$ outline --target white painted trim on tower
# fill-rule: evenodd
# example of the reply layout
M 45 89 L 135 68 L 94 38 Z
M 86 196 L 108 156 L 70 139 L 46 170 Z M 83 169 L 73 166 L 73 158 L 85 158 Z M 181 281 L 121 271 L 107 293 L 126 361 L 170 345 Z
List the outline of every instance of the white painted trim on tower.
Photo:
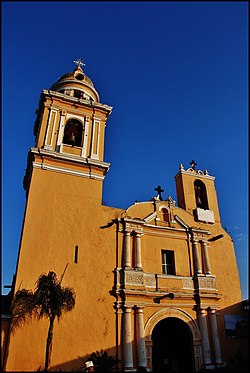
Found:
M 176 179 L 180 174 L 184 174 L 192 176 L 198 178 L 202 178 L 206 179 L 215 180 L 215 177 L 214 176 L 206 175 L 196 172 L 192 172 L 187 170 L 188 171 L 182 170 L 180 170 L 176 176 L 174 177 L 175 181 Z
M 65 111 L 62 111 L 61 114 L 60 122 L 59 127 L 57 142 L 56 150 L 60 152 L 61 152 L 62 148 L 62 143 L 64 131 L 65 121 Z
M 44 148 L 52 150 L 53 135 L 55 130 L 55 125 L 57 117 L 58 109 L 56 108 L 51 107 L 50 110 L 48 122 L 46 131 L 45 144 Z M 49 142 L 48 139 L 48 138 L 51 126 L 52 127 L 51 134 L 51 138 Z M 54 114 L 55 112 L 54 122 L 52 123 L 53 112 Z
M 88 172 L 83 172 L 72 170 L 70 170 L 66 168 L 54 166 L 50 166 L 43 163 L 33 162 L 33 167 L 38 169 L 47 170 L 53 171 L 61 173 L 68 174 L 76 176 L 85 177 L 93 179 L 95 179 L 103 181 L 105 177 L 106 176 L 101 176 L 92 172 L 91 170 L 88 174 Z
M 100 134 L 100 120 L 93 119 L 95 120 L 93 122 L 92 137 L 91 154 L 91 158 L 95 159 L 99 159 L 99 152 Z M 95 143 L 96 145 L 96 154 L 94 151 Z M 96 126 L 97 128 L 97 138 L 95 138 L 96 136 Z
M 82 149 L 81 156 L 86 158 L 87 156 L 87 147 L 88 143 L 89 127 L 89 117 L 87 116 L 85 116 L 85 122 L 84 126 L 85 126 L 84 132 L 83 145 Z
M 79 164 L 83 164 L 100 168 L 104 169 L 108 172 L 110 165 L 110 163 L 109 163 L 88 158 L 82 158 L 76 155 L 65 153 L 61 153 L 52 151 L 48 151 L 44 149 L 40 148 L 31 147 L 30 149 L 31 153 L 35 154 L 36 155 L 41 155 L 45 157 L 72 162 Z

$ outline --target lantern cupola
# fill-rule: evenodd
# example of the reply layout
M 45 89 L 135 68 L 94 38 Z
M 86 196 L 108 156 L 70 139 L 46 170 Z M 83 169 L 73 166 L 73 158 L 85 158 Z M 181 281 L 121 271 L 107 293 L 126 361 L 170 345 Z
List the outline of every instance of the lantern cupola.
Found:
M 55 91 L 72 97 L 85 99 L 87 100 L 99 102 L 100 100 L 98 93 L 96 90 L 92 81 L 84 72 L 81 66 L 85 65 L 81 59 L 78 59 L 74 62 L 78 65 L 73 71 L 65 74 L 60 77 L 57 82 L 52 85 L 50 89 L 51 91 Z

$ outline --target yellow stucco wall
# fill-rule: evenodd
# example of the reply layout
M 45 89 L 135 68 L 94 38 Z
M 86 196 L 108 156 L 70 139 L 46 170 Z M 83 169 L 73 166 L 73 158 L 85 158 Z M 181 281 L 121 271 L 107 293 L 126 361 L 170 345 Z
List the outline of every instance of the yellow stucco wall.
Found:
M 74 310 L 68 314 L 63 315 L 59 323 L 55 322 L 51 367 L 79 370 L 83 363 L 92 352 L 103 349 L 116 354 L 116 319 L 114 305 L 115 298 L 109 293 L 114 285 L 114 268 L 121 267 L 122 249 L 122 231 L 116 233 L 116 225 L 104 228 L 113 219 L 127 215 L 144 218 L 154 212 L 153 202 L 133 206 L 126 211 L 101 205 L 102 187 L 101 181 L 34 168 L 27 205 L 16 279 L 16 291 L 20 288 L 34 288 L 34 283 L 40 274 L 52 270 L 60 276 L 67 265 L 62 285 L 73 287 L 76 293 L 76 305 Z M 241 300 L 241 294 L 237 266 L 232 242 L 229 236 L 222 229 L 219 223 L 209 225 L 195 222 L 191 214 L 179 208 L 174 208 L 174 212 L 189 225 L 209 229 L 211 236 L 224 232 L 223 239 L 210 243 L 208 249 L 212 273 L 216 277 L 218 293 L 222 296 L 217 302 L 206 300 L 204 304 L 208 305 L 216 303 L 217 308 L 221 310 L 220 318 L 223 318 L 223 309 Z M 188 242 L 184 232 L 180 232 L 174 237 L 162 235 L 152 227 L 144 228 L 144 233 L 141 239 L 143 271 L 148 273 L 161 274 L 161 249 L 174 250 L 176 263 L 176 278 L 158 278 L 159 291 L 178 291 L 181 287 L 181 276 L 191 276 L 188 255 Z M 17 331 L 10 341 L 6 370 L 30 370 L 37 369 L 44 364 L 45 342 L 48 325 L 48 321 L 44 320 L 25 326 Z M 177 297 L 174 301 L 164 300 L 160 306 L 154 304 L 151 297 L 143 297 L 139 300 L 148 304 L 144 309 L 144 324 L 161 307 L 170 307 L 181 308 L 187 312 L 196 320 L 196 314 L 193 308 L 194 302 L 189 298 L 184 301 Z M 78 264 L 74 263 L 75 245 L 79 247 Z M 138 296 L 128 296 L 129 301 L 135 304 L 138 302 Z M 117 317 L 118 325 L 121 325 L 121 313 Z M 121 336 L 118 330 L 118 340 L 120 345 Z M 175 228 L 180 229 L 179 225 L 175 222 Z M 118 355 L 121 359 L 121 349 Z
M 34 283 L 40 274 L 52 270 L 60 276 L 67 265 L 63 281 L 63 286 L 72 286 L 76 293 L 76 307 L 69 315 L 63 315 L 62 319 L 59 324 L 55 323 L 55 328 L 52 366 L 78 359 L 77 356 L 85 356 L 98 349 L 105 348 L 115 348 L 115 329 L 113 303 L 113 297 L 108 293 L 112 289 L 114 280 L 112 272 L 116 265 L 114 253 L 116 245 L 116 235 L 114 229 L 108 230 L 99 228 L 121 213 L 119 209 L 108 208 L 100 206 L 101 190 L 101 182 L 46 171 L 34 170 L 31 185 L 31 190 L 27 205 L 23 235 L 16 280 L 16 290 L 20 288 L 34 289 Z M 48 321 L 35 322 L 31 325 L 17 331 L 9 346 L 10 352 L 7 369 L 14 370 L 33 370 L 43 364 L 45 341 Z M 76 244 L 78 248 L 78 264 L 74 263 L 74 252 Z M 29 353 L 27 359 L 23 359 L 23 349 L 18 348 L 21 344 Z M 26 335 L 34 335 L 30 341 Z

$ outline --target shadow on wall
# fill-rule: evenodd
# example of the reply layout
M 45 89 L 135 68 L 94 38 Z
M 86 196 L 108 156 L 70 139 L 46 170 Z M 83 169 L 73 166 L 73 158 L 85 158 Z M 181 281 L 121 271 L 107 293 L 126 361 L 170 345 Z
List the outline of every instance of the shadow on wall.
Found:
M 217 321 L 220 332 L 220 341 L 223 360 L 228 366 L 215 370 L 213 372 L 219 371 L 240 372 L 248 371 L 248 351 L 249 346 L 248 327 L 248 301 L 243 301 L 220 310 L 217 316 Z M 165 317 L 166 310 L 171 310 L 172 315 L 173 309 L 168 304 L 163 305 L 162 310 L 165 316 L 161 320 L 157 318 L 156 322 L 152 324 L 152 332 L 147 333 L 145 340 L 150 342 L 152 337 L 154 345 L 160 345 L 152 358 L 153 368 L 155 363 L 159 368 L 160 364 L 156 360 L 163 358 L 169 363 L 175 361 L 174 351 L 177 350 L 179 355 L 177 363 L 182 365 L 186 363 L 188 356 L 185 356 L 187 348 L 183 346 L 183 350 L 180 349 L 182 345 L 178 338 L 174 338 L 176 329 L 180 330 L 182 337 L 186 334 L 186 342 L 190 341 L 184 327 L 185 323 L 180 320 L 176 317 Z M 79 356 L 73 360 L 66 361 L 57 365 L 51 365 L 49 371 L 84 371 L 85 362 L 91 358 L 91 354 L 97 351 L 90 351 L 88 355 L 83 355 Z M 109 357 L 114 356 L 121 350 L 119 346 L 115 346 L 105 350 Z M 112 372 L 123 372 L 120 361 L 119 365 L 115 363 Z M 176 370 L 169 366 L 167 370 L 165 366 L 163 372 L 176 371 L 184 371 L 179 368 Z M 131 348 L 135 354 L 136 346 L 133 340 Z M 37 366 L 33 368 L 37 371 L 41 371 L 45 368 Z M 164 336 L 168 335 L 170 339 L 166 339 L 161 333 L 165 330 Z M 165 352 L 172 352 L 171 356 L 165 356 Z M 169 351 L 165 347 L 163 350 L 161 346 L 169 346 Z M 107 372 L 112 370 L 105 369 L 100 371 Z M 136 356 L 133 355 L 134 362 L 136 362 Z M 65 351 L 65 358 L 67 355 L 67 351 Z M 209 317 L 206 322 L 209 324 Z M 155 368 L 153 371 L 159 372 Z M 121 356 L 117 357 L 121 360 Z M 201 372 L 205 370 L 197 370 Z M 138 368 L 135 365 L 134 369 Z
M 185 362 L 188 356 L 184 356 L 181 352 L 182 357 L 175 356 L 173 351 L 176 350 L 171 348 L 171 340 L 173 341 L 172 345 L 176 347 L 178 341 L 178 337 L 174 340 L 170 338 L 166 341 L 162 336 L 161 330 L 168 328 L 171 330 L 171 335 L 173 335 L 173 328 L 180 325 L 176 325 L 176 318 L 168 318 L 162 320 L 163 324 L 160 322 L 156 325 L 153 331 L 152 338 L 156 346 L 159 341 L 163 346 L 163 338 L 164 340 L 164 347 L 169 346 L 169 350 L 160 348 L 158 349 L 153 361 L 160 370 L 153 369 L 152 371 L 157 373 L 164 372 L 183 372 L 182 366 L 181 364 Z M 243 345 L 247 347 L 248 338 L 241 339 L 228 337 L 230 338 L 226 342 L 225 350 L 233 343 L 233 348 L 231 348 L 232 354 L 227 356 L 231 356 L 227 362 L 227 366 L 212 370 L 212 372 L 219 372 L 223 371 L 234 372 L 243 372 L 248 371 L 248 351 L 241 346 Z M 72 372 L 83 372 L 85 367 L 85 362 L 89 360 L 94 360 L 91 355 L 97 351 L 93 351 L 86 355 L 82 355 L 72 360 L 66 361 L 60 364 L 50 366 L 49 372 L 55 372 L 65 371 Z M 121 362 L 118 364 L 114 364 L 113 369 L 96 369 L 95 372 L 124 372 L 121 366 Z M 237 312 L 237 307 L 232 306 L 224 310 L 225 314 L 221 315 L 221 319 L 229 313 Z M 105 350 L 108 356 L 108 357 L 115 356 L 116 352 L 116 346 Z M 154 359 L 160 359 L 162 356 L 166 361 L 167 366 L 162 366 Z M 172 366 L 173 360 L 177 360 L 180 368 Z M 45 367 L 34 367 L 36 371 L 43 371 Z M 137 349 L 133 341 L 132 346 L 132 350 Z M 197 372 L 204 372 L 208 370 L 201 369 Z M 190 372 L 195 372 L 195 368 L 188 370 Z M 182 331 L 182 336 L 185 330 L 186 329 L 178 329 Z M 146 340 L 152 337 L 146 336 Z M 135 365 L 134 369 L 139 369 Z M 134 357 L 134 363 L 136 360 L 135 355 Z M 167 351 L 169 355 L 165 356 Z M 178 350 L 180 352 L 186 350 Z M 164 323 L 166 319 L 168 322 Z M 188 337 L 186 336 L 186 342 Z M 67 353 L 65 350 L 65 356 Z
M 85 367 L 85 362 L 89 361 L 89 360 L 93 361 L 95 368 L 95 372 L 121 372 L 118 366 L 119 362 L 115 354 L 115 348 L 116 347 L 104 350 L 94 351 L 88 355 L 79 356 L 77 359 L 71 360 L 58 365 L 52 366 L 48 371 L 84 371 Z M 42 370 L 40 367 L 36 370 Z

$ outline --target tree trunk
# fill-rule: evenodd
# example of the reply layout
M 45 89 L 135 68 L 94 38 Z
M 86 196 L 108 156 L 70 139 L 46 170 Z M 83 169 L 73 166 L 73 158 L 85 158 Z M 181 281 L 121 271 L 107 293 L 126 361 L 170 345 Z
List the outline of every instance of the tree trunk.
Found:
M 50 322 L 48 332 L 46 345 L 45 362 L 45 372 L 49 371 L 48 370 L 51 358 L 52 347 L 53 331 L 55 317 L 51 317 L 53 318 L 50 318 Z

